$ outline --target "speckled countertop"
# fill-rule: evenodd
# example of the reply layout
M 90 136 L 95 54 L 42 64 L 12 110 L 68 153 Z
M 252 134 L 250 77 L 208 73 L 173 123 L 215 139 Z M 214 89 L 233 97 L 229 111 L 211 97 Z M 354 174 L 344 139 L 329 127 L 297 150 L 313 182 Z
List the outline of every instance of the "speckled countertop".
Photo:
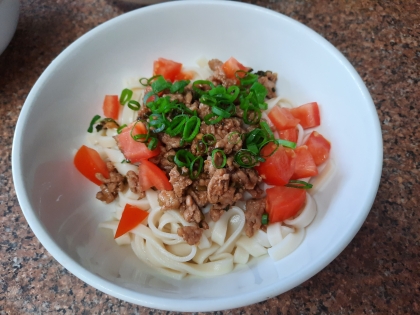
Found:
M 247 1 L 278 11 L 306 24 L 330 41 L 350 60 L 366 84 L 376 105 L 384 139 L 384 166 L 378 194 L 368 218 L 352 242 L 330 265 L 305 283 L 284 294 L 254 305 L 213 314 L 420 314 L 420 207 L 419 203 L 420 181 L 419 123 L 420 93 L 420 2 L 416 0 L 375 1 L 371 0 L 268 0 L 264 1 Z M 16 33 L 10 45 L 0 57 L 0 201 L 0 314 L 177 314 L 142 307 L 119 300 L 94 289 L 65 270 L 41 245 L 28 226 L 19 206 L 12 181 L 11 162 L 11 149 L 14 130 L 20 110 L 32 86 L 47 66 L 59 53 L 76 39 L 94 27 L 129 10 L 135 9 L 136 5 L 108 0 L 21 0 L 21 13 Z

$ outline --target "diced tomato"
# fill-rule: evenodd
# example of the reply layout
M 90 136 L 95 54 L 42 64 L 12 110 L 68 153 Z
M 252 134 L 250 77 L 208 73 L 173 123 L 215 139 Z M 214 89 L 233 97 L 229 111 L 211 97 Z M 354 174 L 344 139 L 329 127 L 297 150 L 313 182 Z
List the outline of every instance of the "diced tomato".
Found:
M 279 131 L 279 138 L 285 140 L 291 141 L 296 143 L 298 138 L 298 129 L 295 127 Z
M 235 79 L 236 78 L 235 74 L 237 70 L 249 71 L 250 68 L 246 67 L 238 61 L 235 58 L 231 57 L 223 64 L 222 68 L 227 78 Z M 241 77 L 245 75 L 240 73 L 238 75 Z
M 158 58 L 158 60 L 154 61 L 153 70 L 153 74 L 156 75 L 161 75 L 167 80 L 174 82 L 177 76 L 180 75 L 182 68 L 182 64 L 174 61 L 163 58 Z
M 191 80 L 195 77 L 196 73 L 193 71 L 182 71 L 175 77 L 175 81 L 184 80 Z
M 311 102 L 313 103 L 308 103 L 292 109 L 290 110 L 292 115 L 296 118 L 300 120 L 300 122 L 301 126 L 305 129 L 316 127 L 320 125 L 320 117 L 319 108 L 317 102 Z
M 105 95 L 104 101 L 103 104 L 103 110 L 105 117 L 111 118 L 115 120 L 117 120 L 119 116 L 120 104 L 119 105 L 118 95 Z
M 148 212 L 137 207 L 129 204 L 126 204 L 122 214 L 121 220 L 119 222 L 114 238 L 115 239 L 121 236 L 130 231 L 140 224 L 148 215 L 149 213 Z
M 84 145 L 83 144 L 77 152 L 74 158 L 74 164 L 78 171 L 87 178 L 94 183 L 101 186 L 102 182 L 96 178 L 95 173 L 101 173 L 105 178 L 109 178 L 109 172 L 107 168 L 106 164 L 102 159 L 97 151 Z
M 275 106 L 268 114 L 268 116 L 272 123 L 273 123 L 277 130 L 284 130 L 292 128 L 295 128 L 299 122 L 299 119 L 295 118 L 291 113 L 289 109 L 285 108 L 282 108 L 278 106 Z
M 259 165 L 255 167 L 257 171 L 262 177 L 264 182 L 270 185 L 277 185 L 281 186 L 287 184 L 294 172 L 295 162 L 295 157 L 296 155 L 293 150 L 284 147 L 280 145 L 274 154 L 266 158 L 265 162 L 260 163 Z M 271 143 L 262 148 L 261 153 L 262 156 L 268 156 L 275 148 L 275 144 Z
M 269 215 L 269 223 L 281 222 L 295 216 L 304 205 L 306 200 L 306 191 L 303 189 L 294 188 L 282 186 L 276 186 L 278 187 L 273 187 L 266 190 L 267 197 L 266 202 L 266 210 Z
M 164 171 L 163 171 L 157 166 L 153 163 L 147 160 L 141 160 L 139 167 L 139 183 L 143 191 L 154 187 L 159 190 L 172 190 L 173 188 L 166 175 Z
M 295 149 L 296 157 L 295 168 L 294 173 L 290 179 L 297 179 L 316 176 L 318 174 L 318 170 L 314 160 L 306 145 L 304 145 Z
M 137 122 L 134 128 L 133 132 L 131 132 L 133 127 L 131 125 L 123 129 L 120 134 L 116 136 L 117 142 L 118 140 L 118 145 L 124 155 L 130 162 L 135 163 L 140 161 L 146 159 L 156 156 L 160 153 L 160 144 L 153 150 L 149 150 L 145 143 L 139 142 L 133 139 L 132 136 L 139 134 L 146 134 L 147 132 L 146 128 L 141 122 Z
M 331 148 L 331 145 L 329 141 L 322 136 L 322 135 L 315 131 L 313 131 L 308 138 L 305 143 L 315 162 L 317 166 L 321 164 L 326 161 L 329 157 L 329 153 Z

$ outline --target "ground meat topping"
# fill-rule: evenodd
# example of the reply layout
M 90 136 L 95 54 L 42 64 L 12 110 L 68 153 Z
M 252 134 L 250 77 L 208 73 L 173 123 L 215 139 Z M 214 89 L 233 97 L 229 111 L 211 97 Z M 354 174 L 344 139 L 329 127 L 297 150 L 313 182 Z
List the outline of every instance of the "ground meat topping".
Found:
M 119 173 L 115 168 L 112 162 L 107 162 L 106 165 L 108 169 L 109 173 L 109 179 L 105 178 L 101 173 L 95 173 L 96 178 L 100 180 L 103 184 L 99 186 L 101 190 L 96 194 L 96 198 L 107 203 L 111 203 L 115 199 L 118 194 L 118 192 L 123 190 L 125 185 L 126 180 L 124 176 Z
M 194 202 L 193 198 L 189 195 L 187 195 L 185 203 L 186 204 L 185 209 L 182 214 L 184 218 L 187 222 L 194 222 L 199 223 L 202 219 L 202 214 L 196 203 Z
M 203 207 L 208 203 L 207 194 L 207 185 L 203 186 L 197 186 L 200 187 L 204 187 L 204 190 L 198 190 L 190 188 L 189 188 L 187 193 L 193 198 L 195 202 L 199 207 Z
M 211 221 L 217 222 L 220 218 L 226 211 L 225 208 L 221 208 L 220 205 L 219 205 L 215 204 L 217 205 L 212 205 L 212 206 L 209 213 L 210 217 L 213 220 Z
M 241 138 L 241 134 L 238 132 L 234 132 L 236 133 L 231 133 L 227 134 L 224 138 L 216 142 L 215 148 L 223 149 L 223 150 L 226 154 L 230 154 L 230 153 L 239 151 L 242 147 L 243 142 Z
M 229 190 L 229 186 L 230 176 L 227 172 L 226 169 L 216 169 L 216 170 L 210 180 L 207 190 L 208 198 L 209 202 L 214 204 L 218 203 L 222 196 Z
M 253 190 L 256 185 L 256 184 L 260 183 L 262 179 L 254 169 L 238 169 L 237 171 L 232 174 L 232 181 L 236 183 L 246 190 Z
M 127 172 L 127 180 L 129 188 L 132 192 L 137 194 L 141 197 L 139 198 L 143 198 L 145 197 L 145 193 L 141 188 L 139 182 L 139 178 L 135 172 L 131 170 Z
M 266 207 L 266 198 L 256 200 L 252 199 L 246 202 L 245 220 L 245 232 L 248 237 L 252 237 L 258 230 L 261 226 L 261 219 Z
M 220 60 L 215 59 L 211 59 L 208 63 L 211 70 L 213 70 L 213 74 L 209 78 L 209 80 L 213 82 L 213 84 L 218 85 L 222 85 L 226 87 L 237 84 L 237 80 L 233 79 L 227 78 L 222 68 L 223 64 Z
M 200 103 L 197 110 L 198 116 L 202 119 L 204 119 L 205 116 L 211 113 L 212 113 L 211 107 L 205 104 L 201 103 Z
M 175 166 L 170 172 L 169 175 L 170 179 L 169 180 L 173 187 L 175 195 L 181 198 L 184 194 L 184 192 L 188 186 L 192 184 L 192 180 L 187 176 L 183 176 L 179 173 L 178 169 L 179 168 Z M 187 174 L 188 174 L 188 169 L 184 166 L 181 171 Z
M 160 138 L 162 142 L 166 145 L 166 150 L 168 150 L 168 151 L 174 148 L 178 148 L 181 147 L 180 141 L 181 139 L 181 137 L 177 136 L 172 137 L 169 135 L 165 133 L 160 137 Z
M 276 88 L 275 88 L 277 80 L 277 74 L 270 71 L 265 72 L 265 75 L 258 77 L 258 82 L 262 84 L 267 90 L 267 97 L 269 98 L 273 98 L 277 96 L 276 93 Z
M 168 174 L 174 168 L 175 164 L 173 161 L 173 159 L 176 153 L 174 150 L 170 150 L 170 151 L 164 153 L 161 159 L 160 158 L 159 167 L 162 169 Z
M 178 228 L 177 233 L 180 236 L 190 245 L 194 245 L 198 244 L 202 235 L 203 231 L 204 230 L 197 226 L 183 226 Z
M 171 191 L 161 190 L 158 196 L 158 200 L 159 204 L 162 208 L 161 207 L 162 210 L 179 209 L 182 207 L 182 197 L 177 197 L 174 192 L 175 191 Z

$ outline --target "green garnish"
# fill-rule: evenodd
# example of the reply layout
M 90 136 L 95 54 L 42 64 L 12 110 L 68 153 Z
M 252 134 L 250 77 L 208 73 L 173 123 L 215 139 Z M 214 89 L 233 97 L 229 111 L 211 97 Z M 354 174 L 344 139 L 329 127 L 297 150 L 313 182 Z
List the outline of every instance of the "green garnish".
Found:
M 214 149 L 212 152 L 211 157 L 212 163 L 214 167 L 218 169 L 223 168 L 226 164 L 227 159 L 225 154 L 223 150 L 219 149 Z M 219 164 L 218 165 L 216 160 L 217 156 L 215 155 L 220 154 L 222 158 L 222 163 Z
M 123 89 L 119 99 L 119 101 L 121 105 L 125 105 L 128 101 L 130 101 L 133 94 L 133 91 L 130 89 L 124 88 L 126 89 Z
M 307 182 L 299 180 L 291 180 L 284 186 L 289 187 L 303 189 L 310 189 L 314 186 L 313 185 Z
M 90 133 L 94 132 L 93 131 L 93 128 L 94 124 L 102 117 L 99 115 L 95 115 L 92 119 L 89 126 L 87 131 Z

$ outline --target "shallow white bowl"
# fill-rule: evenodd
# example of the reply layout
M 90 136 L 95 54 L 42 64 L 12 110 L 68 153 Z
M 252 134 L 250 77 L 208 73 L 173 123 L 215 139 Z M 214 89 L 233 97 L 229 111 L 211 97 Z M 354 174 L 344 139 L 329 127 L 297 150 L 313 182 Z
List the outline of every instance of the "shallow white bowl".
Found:
M 128 13 L 105 23 L 80 38 L 58 56 L 40 77 L 27 98 L 17 125 L 13 147 L 13 176 L 20 205 L 29 224 L 45 248 L 66 268 L 78 277 L 101 291 L 130 302 L 150 307 L 178 311 L 207 311 L 234 308 L 257 302 L 280 294 L 300 284 L 318 272 L 334 259 L 348 244 L 362 225 L 371 207 L 377 191 L 382 165 L 382 140 L 378 119 L 373 102 L 364 84 L 350 63 L 327 41 L 305 26 L 281 14 L 255 6 L 233 2 L 205 1 L 181 1 L 152 6 Z M 210 279 L 190 279 L 179 281 L 152 276 L 140 263 L 136 268 L 136 274 L 118 275 L 121 264 L 131 264 L 130 255 L 111 241 L 105 240 L 100 244 L 92 245 L 92 239 L 97 237 L 97 223 L 108 218 L 103 206 L 94 197 L 97 188 L 81 176 L 73 166 L 73 152 L 82 144 L 90 118 L 101 111 L 103 95 L 120 93 L 125 77 L 151 76 L 153 59 L 163 57 L 192 65 L 199 57 L 226 59 L 232 56 L 255 69 L 272 70 L 279 73 L 279 93 L 300 104 L 316 100 L 321 105 L 322 125 L 319 129 L 332 143 L 331 155 L 337 167 L 337 171 L 330 185 L 315 196 L 318 206 L 318 215 L 308 229 L 304 241 L 296 251 L 281 261 L 274 262 L 268 257 L 230 274 Z
M 19 0 L 0 0 L 0 56 L 8 45 L 12 38 L 15 32 L 17 26 L 19 14 Z

